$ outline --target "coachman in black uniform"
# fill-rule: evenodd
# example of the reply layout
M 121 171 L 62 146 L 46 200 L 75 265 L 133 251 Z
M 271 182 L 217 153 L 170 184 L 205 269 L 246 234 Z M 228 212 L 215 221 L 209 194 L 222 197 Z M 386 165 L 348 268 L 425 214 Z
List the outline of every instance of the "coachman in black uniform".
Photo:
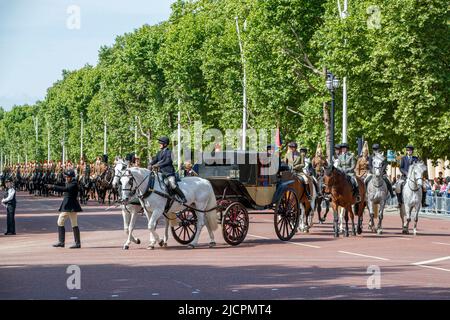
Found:
M 2 200 L 2 204 L 6 206 L 7 210 L 7 230 L 5 234 L 6 235 L 14 235 L 16 234 L 15 229 L 15 220 L 16 198 L 16 190 L 14 189 L 13 182 L 9 177 L 5 182 L 8 191 L 4 198 Z
M 169 142 L 169 138 L 164 136 L 160 138 L 159 137 L 158 141 L 160 145 L 160 150 L 150 164 L 153 169 L 159 169 L 165 177 L 166 186 L 167 185 L 171 188 L 174 193 L 176 193 L 182 203 L 186 203 L 186 198 L 176 182 L 175 171 L 173 165 L 171 150 L 168 148 Z
M 77 182 L 75 178 L 75 172 L 71 169 L 65 172 L 66 181 L 66 185 L 65 187 L 53 185 L 47 185 L 48 188 L 56 191 L 63 192 L 63 201 L 59 209 L 58 228 L 59 239 L 58 243 L 57 243 L 52 246 L 57 247 L 65 247 L 65 222 L 68 217 L 70 219 L 74 234 L 75 244 L 70 247 L 72 249 L 81 248 L 80 233 L 77 221 L 77 213 L 82 211 L 81 207 L 78 201 L 78 186 Z

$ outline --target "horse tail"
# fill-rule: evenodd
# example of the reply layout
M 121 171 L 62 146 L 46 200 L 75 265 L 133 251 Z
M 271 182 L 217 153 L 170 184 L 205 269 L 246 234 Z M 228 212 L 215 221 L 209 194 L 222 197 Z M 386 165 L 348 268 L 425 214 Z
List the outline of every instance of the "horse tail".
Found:
M 209 190 L 210 190 L 209 194 L 209 198 L 208 198 L 206 210 L 210 210 L 205 213 L 206 217 L 206 222 L 211 230 L 214 231 L 218 229 L 218 221 L 217 210 L 212 208 L 215 208 L 217 205 L 216 201 L 216 197 L 213 190 L 211 185 L 209 183 Z

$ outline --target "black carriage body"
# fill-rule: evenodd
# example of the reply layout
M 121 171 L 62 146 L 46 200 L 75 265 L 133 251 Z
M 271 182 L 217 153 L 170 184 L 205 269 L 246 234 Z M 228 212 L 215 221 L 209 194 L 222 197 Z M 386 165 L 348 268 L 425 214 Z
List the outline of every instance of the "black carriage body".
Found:
M 230 151 L 215 153 L 209 158 L 205 157 L 204 163 L 198 165 L 198 170 L 199 176 L 209 180 L 213 188 L 217 199 L 237 201 L 243 204 L 246 208 L 259 209 L 263 209 L 272 208 L 281 196 L 283 192 L 290 184 L 294 183 L 295 179 L 287 179 L 291 174 L 286 171 L 286 167 L 282 165 L 278 156 L 274 155 L 269 158 L 268 153 L 256 152 Z

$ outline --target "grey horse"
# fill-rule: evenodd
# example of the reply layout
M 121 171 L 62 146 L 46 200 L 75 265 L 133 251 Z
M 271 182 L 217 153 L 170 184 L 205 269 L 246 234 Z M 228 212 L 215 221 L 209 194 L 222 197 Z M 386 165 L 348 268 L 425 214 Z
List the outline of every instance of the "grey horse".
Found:
M 422 205 L 422 201 L 423 175 L 427 168 L 423 161 L 418 161 L 410 166 L 406 180 L 405 185 L 402 192 L 403 199 L 403 203 L 400 208 L 400 214 L 402 221 L 402 234 L 409 234 L 409 224 L 411 220 L 412 212 L 414 208 L 414 227 L 413 231 L 415 236 L 417 233 L 417 225 L 419 212 Z M 398 185 L 397 188 L 401 188 Z M 400 193 L 400 190 L 396 191 Z M 404 220 L 406 215 L 406 221 Z
M 383 233 L 382 226 L 383 215 L 387 199 L 388 199 L 388 191 L 386 183 L 383 178 L 383 164 L 385 159 L 382 153 L 377 153 L 373 159 L 372 172 L 372 177 L 367 186 L 367 204 L 369 212 L 370 218 L 369 225 L 369 229 L 374 232 L 376 231 L 379 235 Z M 374 215 L 377 208 L 378 208 L 378 225 L 376 229 L 375 228 Z

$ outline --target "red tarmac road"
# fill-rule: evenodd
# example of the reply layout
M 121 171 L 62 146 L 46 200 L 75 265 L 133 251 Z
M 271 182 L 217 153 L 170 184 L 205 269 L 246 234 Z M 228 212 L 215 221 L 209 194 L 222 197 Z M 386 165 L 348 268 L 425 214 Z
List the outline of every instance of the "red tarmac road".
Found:
M 315 224 L 309 234 L 298 234 L 289 242 L 279 242 L 274 231 L 272 214 L 252 214 L 247 239 L 238 247 L 230 247 L 223 240 L 220 229 L 215 232 L 217 247 L 210 250 L 207 245 L 207 231 L 203 230 L 198 248 L 192 250 L 180 245 L 171 238 L 167 249 L 146 250 L 149 236 L 145 218 L 139 216 L 136 234 L 142 241 L 141 245 L 132 244 L 128 252 L 121 249 L 125 240 L 120 212 L 116 209 L 105 211 L 105 207 L 91 202 L 79 216 L 82 242 L 82 249 L 74 250 L 50 247 L 57 239 L 56 229 L 57 211 L 61 199 L 32 197 L 22 193 L 18 195 L 18 206 L 16 214 L 17 236 L 0 236 L 0 299 L 349 299 L 450 299 L 450 219 L 420 216 L 417 236 L 401 234 L 400 219 L 395 209 L 385 215 L 384 235 L 378 236 L 367 231 L 368 213 L 364 218 L 364 232 L 361 236 L 335 239 L 332 233 L 332 215 L 328 215 L 327 223 L 323 225 Z M 69 290 L 66 285 L 69 276 L 66 272 L 68 266 L 76 264 L 81 268 L 81 290 Z M 367 285 L 374 277 L 368 270 L 380 269 L 380 289 L 369 289 Z M 5 208 L 0 210 L 0 228 L 5 229 Z M 71 231 L 66 234 L 66 241 L 69 246 L 73 239 Z

